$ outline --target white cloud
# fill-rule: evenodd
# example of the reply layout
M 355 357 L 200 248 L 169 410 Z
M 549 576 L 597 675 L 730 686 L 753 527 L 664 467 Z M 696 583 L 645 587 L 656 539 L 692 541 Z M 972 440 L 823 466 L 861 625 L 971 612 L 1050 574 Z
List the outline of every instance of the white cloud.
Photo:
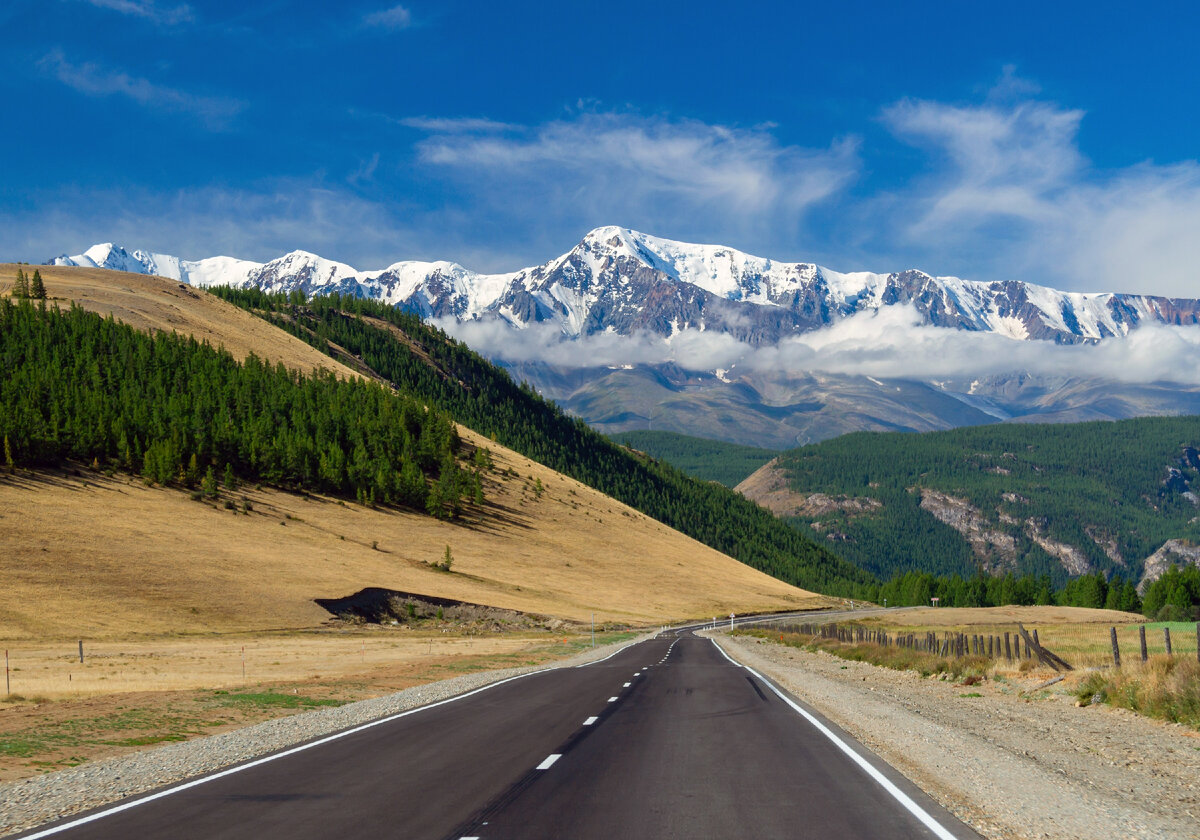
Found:
M 803 213 L 842 190 L 859 172 L 856 140 L 839 140 L 826 149 L 813 150 L 781 144 L 767 128 L 739 129 L 692 120 L 613 113 L 589 113 L 520 130 L 504 125 L 504 133 L 482 132 L 493 127 L 472 121 L 410 121 L 433 134 L 418 145 L 421 160 L 458 179 L 469 199 L 522 225 L 550 220 L 582 231 L 602 224 L 616 223 L 671 235 L 727 237 L 766 229 L 795 232 Z
M 963 106 L 924 101 L 904 101 L 884 111 L 884 121 L 899 136 L 932 151 L 940 164 L 932 178 L 907 185 L 890 211 L 888 222 L 900 240 L 921 246 L 932 256 L 952 254 L 957 262 L 998 279 L 1024 279 L 1031 276 L 1061 287 L 1094 291 L 1123 291 L 1193 297 L 1200 296 L 1197 269 L 1200 257 L 1200 164 L 1193 160 L 1167 165 L 1144 162 L 1111 172 L 1097 172 L 1080 151 L 1076 138 L 1084 113 L 1042 101 L 1024 100 Z M 1025 90 L 1009 84 L 1007 92 Z
M 72 64 L 61 51 L 56 49 L 44 56 L 39 63 L 40 68 L 50 73 L 62 83 L 84 95 L 95 97 L 122 96 L 152 110 L 189 114 L 199 120 L 211 130 L 223 130 L 245 106 L 243 102 L 229 98 L 198 96 L 178 89 L 157 84 L 143 78 L 132 76 L 124 71 L 108 69 L 94 63 Z
M 412 26 L 412 16 L 411 11 L 402 5 L 397 5 L 392 7 L 376 11 L 365 15 L 362 20 L 363 25 L 369 28 L 393 31 L 398 31 Z
M 541 361 L 565 367 L 586 367 L 674 363 L 691 370 L 732 369 L 746 373 L 777 375 L 812 372 L 920 380 L 966 378 L 1023 373 L 1038 377 L 1101 379 L 1129 383 L 1174 382 L 1200 386 L 1200 327 L 1144 326 L 1124 337 L 1108 339 L 1098 344 L 1058 345 L 1043 341 L 1023 341 L 998 335 L 923 325 L 915 308 L 898 306 L 858 314 L 820 330 L 786 339 L 773 346 L 754 347 L 721 333 L 686 329 L 669 339 L 645 333 L 628 337 L 605 333 L 566 339 L 556 327 L 536 324 L 518 331 L 499 321 L 440 323 L 441 327 L 483 354 L 511 362 Z
M 164 7 L 159 6 L 154 0 L 81 0 L 89 5 L 114 11 L 123 14 L 142 18 L 158 24 L 168 26 L 191 22 L 195 18 L 192 8 L 186 3 Z

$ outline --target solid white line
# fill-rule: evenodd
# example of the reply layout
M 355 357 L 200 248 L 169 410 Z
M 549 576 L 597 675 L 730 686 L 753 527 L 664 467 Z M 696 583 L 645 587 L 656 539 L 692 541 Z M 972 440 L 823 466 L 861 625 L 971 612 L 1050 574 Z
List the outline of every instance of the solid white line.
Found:
M 628 644 L 623 646 L 608 656 L 601 659 L 575 666 L 575 668 L 580 668 L 604 662 L 614 657 L 628 648 L 641 643 L 646 640 L 633 641 Z
M 562 755 L 560 754 L 550 754 L 543 762 L 537 766 L 536 770 L 545 770 L 550 768 Z
M 609 698 L 607 702 L 612 703 L 610 702 L 614 702 L 619 699 L 618 698 L 617 696 L 614 696 Z
M 793 709 L 830 740 L 907 810 L 934 833 L 941 840 L 958 840 L 955 836 L 920 806 L 842 739 L 808 712 L 794 702 L 754 669 L 747 665 L 742 665 L 745 669 L 755 676 Z
M 590 726 L 594 724 L 598 719 L 595 715 L 586 719 L 583 725 L 586 726 Z
M 326 736 L 317 740 L 304 744 L 196 779 L 181 784 L 131 801 L 126 801 L 109 808 L 27 836 L 24 840 L 38 840 L 138 806 L 266 763 L 271 762 L 416 713 L 460 700 L 515 680 L 559 669 L 548 668 L 506 678 L 460 695 L 411 709 Z M 578 668 L 604 661 L 641 642 L 633 641 L 603 659 L 573 667 Z
M 730 662 L 737 667 L 743 667 L 742 665 L 734 660 L 718 645 L 714 639 L 710 638 L 710 640 L 721 654 Z

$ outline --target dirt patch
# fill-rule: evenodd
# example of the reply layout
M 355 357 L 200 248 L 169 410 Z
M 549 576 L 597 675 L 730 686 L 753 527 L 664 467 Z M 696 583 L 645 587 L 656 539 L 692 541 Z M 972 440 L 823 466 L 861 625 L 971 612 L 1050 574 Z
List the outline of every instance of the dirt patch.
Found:
M 1047 690 L 1029 691 L 1052 674 L 1040 671 L 964 686 L 758 640 L 722 637 L 719 642 L 739 659 L 767 674 L 859 739 L 985 837 L 1018 840 L 1051 837 L 1061 840 L 1110 840 L 1114 838 L 1194 838 L 1200 814 L 1200 736 L 1194 730 L 1144 719 L 1126 711 L 1100 706 L 1077 708 L 1067 685 L 1060 683 Z
M 427 596 L 375 587 L 369 587 L 345 598 L 329 599 L 319 598 L 314 601 L 343 622 L 423 626 L 431 623 L 442 629 L 450 628 L 469 634 L 536 629 L 557 630 L 566 626 L 563 621 L 542 616 L 451 599 Z

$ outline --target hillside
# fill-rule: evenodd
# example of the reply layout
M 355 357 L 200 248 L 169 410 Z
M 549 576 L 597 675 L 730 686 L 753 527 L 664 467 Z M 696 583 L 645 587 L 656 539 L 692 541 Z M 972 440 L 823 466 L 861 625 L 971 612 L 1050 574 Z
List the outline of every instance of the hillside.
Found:
M 730 488 L 734 487 L 778 454 L 776 451 L 661 431 L 632 431 L 611 435 L 612 439 L 623 445 L 669 463 L 691 476 L 706 481 L 714 481 Z
M 869 576 L 725 487 L 692 479 L 670 465 L 628 452 L 523 384 L 519 386 L 505 372 L 416 316 L 382 303 L 333 294 L 306 300 L 303 293 L 268 295 L 260 291 L 216 288 L 213 293 L 254 311 L 262 317 L 327 352 L 352 355 L 385 380 L 490 438 L 623 502 L 717 550 L 789 583 L 828 594 L 858 597 L 873 582 Z
M 969 576 L 978 571 L 1047 574 L 1060 586 L 1068 577 L 1097 572 L 1138 582 L 1147 570 L 1155 577 L 1167 563 L 1147 564 L 1147 559 L 1165 553 L 1186 563 L 1200 537 L 1200 501 L 1194 489 L 1200 476 L 1200 417 L 1168 417 L 1063 425 L 994 425 L 923 434 L 855 434 L 786 452 L 741 484 L 739 490 L 788 516 L 794 526 L 822 536 L 838 553 L 885 577 L 908 570 Z
M 744 566 L 588 488 L 460 427 L 464 447 L 488 447 L 495 464 L 483 477 L 487 504 L 452 523 L 397 507 L 375 508 L 319 494 L 300 494 L 244 485 L 212 502 L 192 500 L 187 492 L 68 465 L 68 470 L 0 472 L 0 613 L 5 637 L 212 631 L 310 626 L 329 617 L 312 599 L 345 597 L 368 585 L 567 618 L 649 622 L 728 611 L 787 609 L 819 599 Z M 50 296 L 62 304 L 76 293 L 86 307 L 156 324 L 202 324 L 210 341 L 249 353 L 264 328 L 277 362 L 308 372 L 325 364 L 344 377 L 351 371 L 237 308 L 204 294 L 175 296 L 176 284 L 103 272 L 92 271 L 43 269 Z M 430 567 L 450 545 L 455 563 L 449 574 Z M 0 266 L 0 290 L 11 284 L 15 266 Z M 239 513 L 224 509 L 222 499 L 233 502 Z

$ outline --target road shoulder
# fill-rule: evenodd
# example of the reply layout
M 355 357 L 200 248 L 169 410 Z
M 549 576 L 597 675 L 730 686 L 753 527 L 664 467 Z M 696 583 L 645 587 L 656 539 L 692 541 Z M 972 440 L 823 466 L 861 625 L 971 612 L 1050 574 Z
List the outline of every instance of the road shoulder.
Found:
M 733 658 L 764 673 L 858 739 L 968 825 L 989 838 L 1191 838 L 1200 815 L 1200 738 L 1193 730 L 1152 721 L 1109 707 L 1077 708 L 1063 698 L 1041 693 L 1029 699 L 998 686 L 964 688 L 953 684 L 749 638 L 714 634 L 721 647 Z

